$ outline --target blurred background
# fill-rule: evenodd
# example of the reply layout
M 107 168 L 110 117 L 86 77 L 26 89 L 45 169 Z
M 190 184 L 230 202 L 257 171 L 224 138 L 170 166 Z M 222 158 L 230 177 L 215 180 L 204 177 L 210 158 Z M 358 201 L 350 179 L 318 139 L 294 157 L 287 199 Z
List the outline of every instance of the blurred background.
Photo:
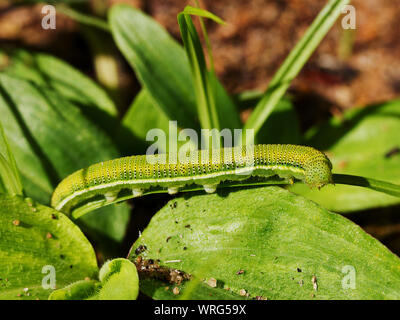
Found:
M 391 100 L 400 96 L 400 0 L 353 0 L 351 4 L 356 8 L 356 30 L 343 30 L 338 22 L 328 34 L 294 82 L 290 90 L 296 110 L 300 108 L 301 131 L 306 131 L 311 125 L 327 119 L 333 115 L 340 116 L 345 109 Z M 214 61 L 217 74 L 229 92 L 234 95 L 247 91 L 262 92 L 283 60 L 327 1 L 323 0 L 229 0 L 225 1 L 201 0 L 199 6 L 214 13 L 229 23 L 225 27 L 208 20 L 205 21 L 213 47 Z M 57 29 L 45 30 L 41 28 L 43 2 L 0 0 L 0 38 L 1 48 L 22 48 L 50 53 L 68 62 L 96 80 L 106 87 L 117 102 L 122 114 L 141 87 L 133 72 L 122 56 L 114 46 L 111 37 L 104 36 L 99 43 L 95 35 L 61 12 L 57 11 Z M 180 36 L 176 16 L 188 4 L 195 5 L 194 1 L 178 0 L 93 0 L 89 1 L 71 0 L 76 10 L 105 19 L 107 10 L 113 3 L 126 3 L 142 10 L 152 16 L 160 23 L 180 42 Z M 399 255 L 400 251 L 400 219 L 398 207 L 368 211 L 347 215 L 353 220 Z M 135 201 L 138 212 L 131 221 L 131 233 L 143 229 L 147 222 L 148 205 L 153 199 L 149 198 Z M 106 75 L 109 66 L 117 68 L 116 77 L 110 80 Z M 250 106 L 241 110 L 241 118 L 245 122 L 251 110 Z M 8 61 L 0 61 L 0 66 L 5 65 Z M 133 243 L 131 238 L 126 245 Z

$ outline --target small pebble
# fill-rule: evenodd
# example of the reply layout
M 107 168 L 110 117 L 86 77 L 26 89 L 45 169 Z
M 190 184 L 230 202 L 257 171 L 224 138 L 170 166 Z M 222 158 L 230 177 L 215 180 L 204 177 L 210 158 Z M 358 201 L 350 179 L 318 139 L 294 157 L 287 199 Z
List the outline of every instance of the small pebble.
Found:
M 173 294 L 177 295 L 181 292 L 180 291 L 178 287 L 174 287 L 173 292 Z
M 209 286 L 214 288 L 217 287 L 217 280 L 215 278 L 212 278 L 208 279 L 207 283 Z
M 245 289 L 241 289 L 239 292 L 240 295 L 242 296 L 246 296 L 247 294 L 246 290 Z

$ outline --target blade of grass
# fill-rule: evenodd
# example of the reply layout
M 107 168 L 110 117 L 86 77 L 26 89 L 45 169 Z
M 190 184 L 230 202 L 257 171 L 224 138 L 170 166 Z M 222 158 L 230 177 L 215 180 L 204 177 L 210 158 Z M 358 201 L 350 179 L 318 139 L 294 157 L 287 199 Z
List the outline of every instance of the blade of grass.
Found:
M 66 15 L 72 19 L 84 25 L 91 26 L 102 30 L 110 33 L 110 29 L 107 22 L 104 20 L 90 15 L 84 14 L 73 9 L 69 7 L 64 4 L 59 4 L 56 8 L 58 12 L 60 12 Z
M 207 75 L 208 84 L 211 94 L 211 110 L 215 110 L 218 117 L 218 123 L 220 128 L 227 128 L 232 129 L 241 127 L 239 116 L 233 103 L 229 96 L 218 80 L 218 78 L 215 72 L 214 61 L 212 53 L 212 47 L 203 18 L 209 18 L 215 22 L 223 25 L 227 23 L 214 14 L 206 10 L 199 8 L 199 2 L 195 0 L 197 8 L 190 6 L 186 6 L 183 12 L 185 14 L 197 16 L 199 20 L 206 46 L 210 70 Z
M 198 7 L 186 6 L 183 12 L 184 13 L 197 16 L 199 18 L 200 24 L 203 34 L 208 54 L 211 72 L 215 73 L 214 61 L 213 59 L 211 42 L 210 42 L 203 18 L 207 18 L 210 19 L 219 24 L 224 25 L 227 23 L 221 19 L 221 18 L 210 12 L 206 10 L 200 8 L 199 1 L 195 0 L 196 6 Z
M 196 6 L 198 7 L 193 7 L 189 5 L 185 7 L 182 13 L 186 14 L 193 15 L 210 19 L 219 24 L 224 25 L 227 23 L 222 19 L 214 14 L 206 10 L 199 8 L 199 5 L 197 0 L 196 1 Z
M 188 57 L 195 86 L 195 90 L 197 110 L 201 126 L 204 129 L 220 129 L 219 121 L 212 90 L 208 75 L 208 72 L 200 40 L 190 15 L 181 12 L 178 16 L 178 21 L 184 46 Z
M 341 13 L 341 8 L 349 3 L 351 0 L 330 0 L 326 6 L 322 10 L 308 29 L 305 34 L 288 56 L 271 81 L 263 97 L 257 105 L 255 109 L 250 116 L 244 127 L 246 129 L 254 129 L 256 134 L 263 125 L 290 85 L 291 81 L 295 78 L 311 55 L 332 26 Z
M 206 29 L 203 17 L 206 17 L 214 20 L 215 22 L 223 24 L 224 22 L 223 20 L 211 13 L 205 10 L 199 8 L 199 4 L 198 0 L 195 0 L 195 1 L 197 8 L 192 7 L 190 6 L 186 6 L 183 12 L 189 14 L 198 16 L 205 41 L 208 54 L 209 62 L 211 71 L 215 74 L 214 59 L 213 61 L 212 48 L 211 43 L 208 36 L 207 29 Z

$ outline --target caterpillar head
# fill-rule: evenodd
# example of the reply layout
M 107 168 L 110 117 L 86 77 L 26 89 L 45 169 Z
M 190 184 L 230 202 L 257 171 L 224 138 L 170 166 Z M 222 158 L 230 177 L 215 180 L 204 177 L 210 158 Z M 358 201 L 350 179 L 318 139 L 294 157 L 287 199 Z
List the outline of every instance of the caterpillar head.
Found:
M 333 183 L 332 172 L 332 165 L 329 159 L 325 155 L 323 158 L 319 158 L 314 160 L 315 161 L 310 162 L 306 168 L 305 177 L 305 181 L 307 185 L 311 188 L 316 187 L 319 189 L 324 186 L 328 184 Z

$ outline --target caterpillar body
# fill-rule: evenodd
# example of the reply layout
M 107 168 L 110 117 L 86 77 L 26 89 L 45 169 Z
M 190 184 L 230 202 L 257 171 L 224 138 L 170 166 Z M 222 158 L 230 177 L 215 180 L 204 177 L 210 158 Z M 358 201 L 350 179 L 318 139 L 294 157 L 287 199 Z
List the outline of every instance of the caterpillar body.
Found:
M 253 145 L 250 155 L 246 147 L 221 148 L 210 152 L 202 150 L 192 152 L 190 160 L 184 161 L 176 161 L 171 162 L 167 155 L 165 163 L 149 163 L 149 156 L 143 155 L 124 157 L 99 163 L 77 171 L 62 180 L 53 193 L 51 203 L 52 207 L 67 214 L 83 205 L 101 199 L 105 204 L 128 198 L 125 194 L 129 193 L 131 198 L 139 196 L 151 188 L 166 188 L 170 194 L 177 193 L 180 188 L 192 184 L 201 185 L 208 194 L 215 191 L 219 183 L 227 180 L 232 181 L 239 181 L 254 177 L 265 179 L 275 176 L 290 181 L 294 179 L 301 180 L 311 187 L 319 188 L 332 182 L 332 164 L 325 154 L 311 147 L 295 145 Z M 218 150 L 218 157 L 214 156 Z

